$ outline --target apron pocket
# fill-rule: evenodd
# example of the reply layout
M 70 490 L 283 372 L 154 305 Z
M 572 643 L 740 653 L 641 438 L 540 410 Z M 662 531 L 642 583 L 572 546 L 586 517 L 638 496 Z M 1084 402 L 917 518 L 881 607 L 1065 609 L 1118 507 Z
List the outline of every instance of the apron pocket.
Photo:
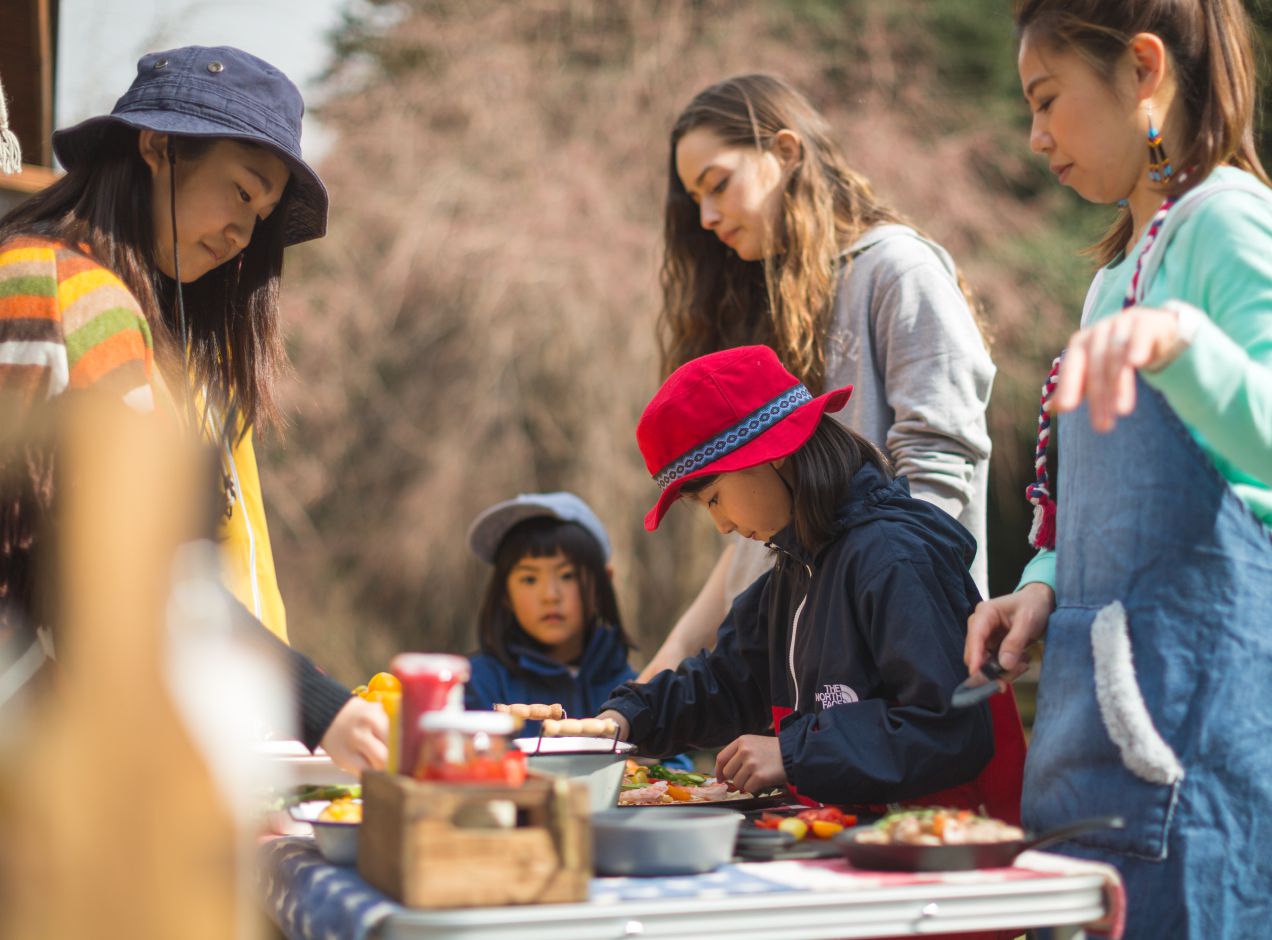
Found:
M 1091 628 L 1091 641 L 1095 674 L 1095 693 L 1106 732 L 1119 751 L 1125 768 L 1145 782 L 1162 785 L 1173 785 L 1183 778 L 1184 770 L 1175 753 L 1155 728 L 1135 675 L 1125 610 L 1119 601 L 1114 601 L 1096 615 Z
M 1126 820 L 1126 829 L 1096 831 L 1073 840 L 1081 845 L 1156 861 L 1166 857 L 1167 835 L 1184 772 L 1177 757 L 1156 729 L 1134 673 L 1124 610 L 1116 603 L 1097 613 L 1093 608 L 1058 607 L 1049 622 L 1034 731 L 1026 761 L 1022 814 L 1027 827 L 1037 832 L 1095 815 L 1120 815 Z

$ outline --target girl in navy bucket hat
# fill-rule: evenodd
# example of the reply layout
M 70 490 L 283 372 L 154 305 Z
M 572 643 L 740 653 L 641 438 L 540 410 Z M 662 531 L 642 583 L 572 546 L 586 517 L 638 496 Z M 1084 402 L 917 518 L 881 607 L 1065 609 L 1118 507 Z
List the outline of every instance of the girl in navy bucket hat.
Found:
M 274 572 L 252 442 L 253 428 L 278 419 L 272 383 L 285 364 L 278 322 L 278 297 L 284 247 L 324 235 L 328 201 L 324 185 L 300 153 L 302 95 L 281 71 L 238 48 L 193 46 L 142 56 L 136 78 L 111 112 L 55 133 L 52 145 L 67 174 L 0 219 L 0 394 L 15 418 L 68 391 L 91 390 L 116 396 L 132 408 L 179 420 L 219 449 L 223 469 L 216 499 L 222 513 L 219 537 L 227 586 L 255 620 L 285 642 L 285 615 Z M 29 452 L 0 457 L 8 511 L 0 516 L 0 627 L 22 621 L 12 635 L 29 638 L 45 620 L 33 588 L 40 537 L 37 525 L 53 501 L 53 454 L 34 454 Z M 302 739 L 313 749 L 320 741 L 338 762 L 353 769 L 384 764 L 387 723 L 381 708 L 355 698 L 297 654 L 292 654 L 300 693 Z
M 636 429 L 640 450 L 662 493 L 644 521 L 652 531 L 677 499 L 706 509 L 718 529 L 770 545 L 777 563 L 739 597 L 718 630 L 716 646 L 642 683 L 619 688 L 599 714 L 618 721 L 623 736 L 651 756 L 692 748 L 720 747 L 715 775 L 753 793 L 781 784 L 817 802 L 881 804 L 913 800 L 980 810 L 1014 821 L 1018 818 L 1023 739 L 1019 721 L 1000 727 L 987 704 L 953 711 L 949 698 L 965 675 L 961 660 L 967 619 L 980 597 L 966 565 L 976 547 L 967 529 L 943 511 L 910 496 L 905 478 L 894 479 L 888 462 L 875 446 L 830 416 L 850 399 L 851 385 L 814 397 L 766 346 L 747 346 L 703 356 L 674 371 L 646 408 Z

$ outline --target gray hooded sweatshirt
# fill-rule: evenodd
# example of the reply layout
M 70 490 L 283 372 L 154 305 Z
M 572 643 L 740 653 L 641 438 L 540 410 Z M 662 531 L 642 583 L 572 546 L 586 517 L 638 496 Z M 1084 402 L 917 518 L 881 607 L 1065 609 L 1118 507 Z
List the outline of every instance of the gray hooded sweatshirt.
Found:
M 912 494 L 935 505 L 960 521 L 976 539 L 977 554 L 970 571 L 983 596 L 987 593 L 986 526 L 988 469 L 991 445 L 985 416 L 995 370 L 956 277 L 955 267 L 947 251 L 906 226 L 890 224 L 869 229 L 846 253 L 853 259 L 841 274 L 827 344 L 826 391 L 849 384 L 855 387 L 847 406 L 835 416 L 845 425 L 880 446 L 892 461 L 898 476 L 907 476 Z M 741 538 L 725 583 L 729 602 L 771 564 L 771 553 L 761 544 Z

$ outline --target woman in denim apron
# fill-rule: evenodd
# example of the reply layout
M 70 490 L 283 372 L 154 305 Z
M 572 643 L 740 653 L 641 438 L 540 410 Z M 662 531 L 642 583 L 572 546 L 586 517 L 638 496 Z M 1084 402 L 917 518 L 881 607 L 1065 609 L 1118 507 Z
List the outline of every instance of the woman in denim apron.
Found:
M 1127 828 L 1093 834 L 1063 845 L 1063 852 L 1116 864 L 1128 896 L 1127 937 L 1256 937 L 1272 931 L 1272 718 L 1265 690 L 1272 685 L 1272 224 L 1272 191 L 1250 141 L 1254 76 L 1247 17 L 1237 0 L 1103 2 L 1099 0 L 1028 0 L 1017 9 L 1022 84 L 1034 115 L 1031 142 L 1063 183 L 1090 200 L 1125 207 L 1096 252 L 1104 264 L 1089 291 L 1082 324 L 1043 390 L 1055 397 L 1041 415 L 1033 540 L 1043 551 L 1028 565 L 1017 593 L 981 604 L 969 622 L 967 665 L 975 674 L 993 650 L 1012 678 L 1025 670 L 1024 648 L 1047 631 L 1037 718 L 1026 768 L 1023 819 L 1036 830 L 1099 814 L 1122 815 Z M 1059 488 L 1053 502 L 1045 470 L 1046 441 L 1059 412 Z

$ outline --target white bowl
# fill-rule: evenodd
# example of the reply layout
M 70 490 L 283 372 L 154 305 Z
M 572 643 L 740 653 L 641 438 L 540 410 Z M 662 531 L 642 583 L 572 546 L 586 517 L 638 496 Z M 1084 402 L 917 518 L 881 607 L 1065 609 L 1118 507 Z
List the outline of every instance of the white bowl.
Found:
M 586 737 L 517 738 L 513 743 L 527 755 L 528 768 L 534 771 L 561 776 L 584 782 L 588 789 L 590 811 L 595 813 L 611 809 L 616 806 L 625 768 L 627 754 L 634 750 L 634 745 L 626 742 Z
M 288 783 L 298 785 L 358 784 L 360 777 L 337 766 L 321 747 L 313 754 L 300 741 L 282 740 L 258 741 L 254 746 L 255 754 L 263 761 L 278 769 Z
M 329 862 L 339 865 L 351 865 L 356 863 L 357 856 L 359 823 L 353 822 L 340 822 L 320 820 L 318 816 L 329 805 L 329 801 L 310 801 L 293 806 L 289 814 L 296 820 L 310 825 L 319 851 Z
M 688 875 L 712 871 L 732 857 L 742 814 L 735 811 L 720 809 L 677 807 L 655 812 L 627 809 L 614 809 L 592 815 L 594 862 L 597 873 L 604 875 Z

